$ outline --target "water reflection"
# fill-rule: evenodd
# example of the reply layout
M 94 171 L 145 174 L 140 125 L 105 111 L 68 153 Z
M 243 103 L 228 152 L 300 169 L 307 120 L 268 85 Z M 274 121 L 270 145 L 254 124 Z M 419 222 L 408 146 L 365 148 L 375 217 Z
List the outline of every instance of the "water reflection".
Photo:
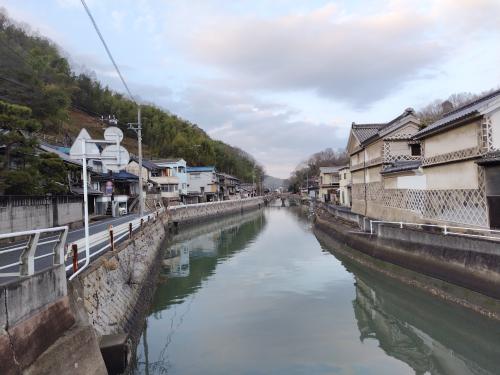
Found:
M 265 210 L 230 218 L 181 231 L 166 251 L 162 273 L 167 281 L 159 283 L 139 347 L 134 374 L 272 374 L 279 375 L 302 374 L 381 374 L 385 375 L 416 374 L 450 375 L 463 374 L 497 374 L 500 367 L 499 324 L 402 285 L 348 258 L 338 245 L 312 233 L 308 209 L 271 207 Z
M 463 374 L 492 375 L 500 373 L 500 324 L 496 321 L 491 320 L 469 311 L 436 298 L 426 293 L 390 279 L 374 270 L 369 269 L 340 254 L 333 246 L 324 244 L 325 248 L 341 259 L 347 270 L 353 273 L 355 278 L 356 296 L 353 305 L 361 342 L 375 340 L 385 353 L 408 364 L 416 374 L 450 375 Z
M 184 317 L 189 313 L 194 297 L 194 293 L 202 286 L 203 282 L 215 272 L 217 265 L 245 248 L 253 242 L 266 225 L 266 220 L 261 210 L 232 216 L 208 223 L 199 224 L 195 226 L 183 228 L 179 234 L 175 235 L 172 242 L 164 253 L 162 276 L 167 277 L 167 282 L 163 282 L 158 285 L 152 304 L 152 317 L 156 320 L 163 320 L 163 312 L 174 310 L 170 317 L 169 331 L 164 340 L 164 344 L 155 360 L 151 361 L 149 352 L 148 337 L 149 324 L 147 319 L 141 339 L 142 349 L 137 355 L 132 373 L 157 374 L 167 374 L 171 365 L 168 353 L 168 349 L 177 330 L 184 323 Z

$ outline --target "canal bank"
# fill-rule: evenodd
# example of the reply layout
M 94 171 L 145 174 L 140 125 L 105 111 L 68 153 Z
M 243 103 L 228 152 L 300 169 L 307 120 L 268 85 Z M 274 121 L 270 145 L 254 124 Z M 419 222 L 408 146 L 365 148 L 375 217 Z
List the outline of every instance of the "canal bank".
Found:
M 354 373 L 394 375 L 431 372 L 445 375 L 468 374 L 495 374 L 500 365 L 497 341 L 500 330 L 498 322 L 447 303 L 441 299 L 419 291 L 371 269 L 370 263 L 360 264 L 341 256 L 342 245 L 326 241 L 315 234 L 307 209 L 274 207 L 183 229 L 167 249 L 156 292 L 141 335 L 134 362 L 133 374 L 296 374 Z M 367 262 L 374 259 L 364 254 Z
M 263 206 L 261 198 L 253 198 L 244 200 L 185 206 L 181 208 L 169 209 L 166 214 L 155 215 L 136 233 L 130 238 L 97 259 L 83 272 L 68 285 L 70 301 L 77 306 L 83 305 L 84 314 L 100 339 L 109 335 L 124 334 L 128 336 L 130 346 L 134 346 L 134 337 L 138 337 L 142 329 L 144 317 L 149 309 L 154 292 L 159 271 L 162 263 L 163 251 L 172 237 L 171 229 L 178 226 L 173 223 L 192 224 L 210 219 L 215 221 L 235 213 L 254 210 Z
M 445 236 L 438 233 L 427 232 L 420 230 L 386 226 L 381 226 L 375 231 L 378 235 L 367 233 L 359 228 L 357 220 L 347 220 L 320 207 L 316 212 L 315 226 L 322 230 L 336 240 L 372 257 L 464 288 L 469 290 L 492 298 L 498 301 L 500 297 L 500 255 L 498 255 L 498 242 L 467 238 L 451 235 Z M 498 313 L 492 311 L 488 313 L 493 317 L 498 317 Z M 456 300 L 461 304 L 467 305 L 467 301 Z M 478 312 L 483 307 L 477 306 Z

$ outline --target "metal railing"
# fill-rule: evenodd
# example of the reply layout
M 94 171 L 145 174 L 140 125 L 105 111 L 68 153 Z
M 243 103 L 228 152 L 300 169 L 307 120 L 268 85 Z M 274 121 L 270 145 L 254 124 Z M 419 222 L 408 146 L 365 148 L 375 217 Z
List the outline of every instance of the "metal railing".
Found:
M 374 224 L 385 224 L 396 225 L 400 227 L 401 229 L 405 227 L 433 228 L 441 229 L 441 233 L 445 235 L 452 235 L 475 238 L 489 239 L 493 240 L 500 241 L 500 230 L 489 229 L 485 228 L 476 228 L 456 226 L 433 224 L 414 223 L 399 221 L 400 222 L 392 221 L 370 220 L 370 234 L 374 235 Z M 496 236 L 492 236 L 492 234 L 497 234 Z M 465 233 L 467 232 L 474 232 L 472 233 Z
M 148 222 L 157 220 L 160 214 L 164 212 L 166 208 L 162 207 L 154 212 L 147 214 L 142 217 L 134 219 L 116 226 L 114 227 L 110 225 L 107 230 L 102 231 L 89 236 L 89 247 L 92 249 L 100 245 L 97 249 L 89 254 L 90 258 L 94 257 L 108 250 L 114 250 L 115 245 L 127 237 L 131 238 L 132 234 Z M 76 275 L 77 270 L 81 272 L 85 266 L 83 268 L 79 268 L 79 264 L 83 263 L 86 265 L 90 263 L 90 260 L 85 257 L 79 259 L 79 254 L 85 254 L 85 237 L 78 240 L 68 243 L 68 250 L 65 257 L 66 262 L 70 256 L 76 257 L 72 264 L 66 265 L 66 271 L 70 271 L 73 270 L 73 274 L 69 278 L 71 281 Z
M 49 228 L 4 234 L 0 234 L 0 241 L 23 238 L 14 244 L 5 246 L 0 248 L 0 255 L 21 251 L 19 261 L 4 265 L 0 265 L 0 277 L 8 277 L 29 276 L 34 274 L 35 270 L 35 261 L 44 258 L 52 257 L 52 265 L 64 264 L 64 251 L 68 230 L 68 226 Z M 36 254 L 39 247 L 45 245 L 49 245 L 47 248 L 49 251 L 37 256 Z M 15 267 L 19 267 L 17 272 L 2 272 Z M 43 237 L 47 234 L 50 236 Z

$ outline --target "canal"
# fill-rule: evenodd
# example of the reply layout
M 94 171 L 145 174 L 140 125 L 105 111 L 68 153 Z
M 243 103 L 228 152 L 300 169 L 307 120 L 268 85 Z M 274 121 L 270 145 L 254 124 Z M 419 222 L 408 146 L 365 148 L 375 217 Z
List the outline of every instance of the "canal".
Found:
M 133 374 L 218 374 L 454 374 L 500 374 L 500 324 L 388 279 L 380 274 L 338 254 L 336 247 L 314 232 L 306 210 L 298 208 L 282 208 L 274 207 L 182 230 L 165 251 L 165 259 L 152 305 L 138 344 L 133 367 Z

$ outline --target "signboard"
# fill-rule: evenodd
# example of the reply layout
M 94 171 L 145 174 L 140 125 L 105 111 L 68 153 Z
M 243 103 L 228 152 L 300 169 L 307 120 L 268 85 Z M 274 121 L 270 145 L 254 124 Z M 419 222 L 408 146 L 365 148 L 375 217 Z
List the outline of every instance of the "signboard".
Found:
M 105 185 L 105 195 L 111 196 L 113 193 L 113 182 L 111 181 L 107 181 Z
M 108 141 L 112 141 L 117 142 L 115 141 L 121 142 L 123 139 L 123 134 L 122 130 L 117 127 L 109 127 L 105 129 L 104 134 L 104 139 Z
M 118 146 L 113 144 L 114 145 L 109 145 L 105 147 L 101 154 L 102 160 L 103 165 L 107 168 L 114 171 L 118 171 L 125 168 L 129 164 L 130 158 L 128 151 L 122 146 Z
M 70 149 L 70 158 L 74 160 L 79 160 L 83 159 L 82 139 L 85 139 L 86 141 L 91 140 L 91 136 L 86 129 L 82 128 L 80 132 Z M 92 143 L 86 143 L 85 148 L 87 158 L 95 158 L 99 157 L 100 152 L 96 144 Z

